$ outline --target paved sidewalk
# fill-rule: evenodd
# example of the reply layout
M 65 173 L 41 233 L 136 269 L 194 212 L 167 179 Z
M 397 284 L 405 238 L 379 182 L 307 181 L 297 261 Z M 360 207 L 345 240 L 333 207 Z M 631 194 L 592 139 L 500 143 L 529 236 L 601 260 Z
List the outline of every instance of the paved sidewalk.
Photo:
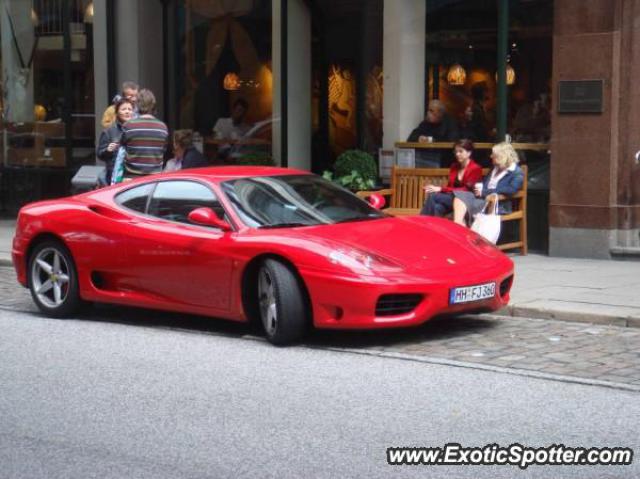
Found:
M 515 278 L 509 306 L 504 314 L 513 316 L 576 321 L 625 326 L 640 327 L 640 261 L 591 260 L 587 259 L 559 258 L 538 255 L 512 256 L 515 263 Z
M 640 327 L 640 261 L 616 261 L 558 258 L 532 254 L 527 256 L 511 256 L 515 263 L 515 278 L 510 305 L 500 314 L 528 318 L 552 319 L 624 326 Z M 15 220 L 0 220 L 0 266 L 11 264 L 11 243 L 15 226 Z

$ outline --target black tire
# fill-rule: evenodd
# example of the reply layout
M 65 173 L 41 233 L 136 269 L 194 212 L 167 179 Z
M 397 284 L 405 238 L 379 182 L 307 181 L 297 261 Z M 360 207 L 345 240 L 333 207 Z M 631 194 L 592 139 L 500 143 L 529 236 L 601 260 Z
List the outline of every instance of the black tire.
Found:
M 287 266 L 277 260 L 266 259 L 259 269 L 257 290 L 258 294 L 258 307 L 259 315 L 267 340 L 275 345 L 286 345 L 298 341 L 305 333 L 309 323 L 309 309 L 307 305 L 306 296 L 299 279 Z
M 37 246 L 29 257 L 28 266 L 28 284 L 33 300 L 40 310 L 48 316 L 57 318 L 70 316 L 79 309 L 81 302 L 79 295 L 77 272 L 73 259 L 68 249 L 61 243 L 57 241 L 45 241 Z

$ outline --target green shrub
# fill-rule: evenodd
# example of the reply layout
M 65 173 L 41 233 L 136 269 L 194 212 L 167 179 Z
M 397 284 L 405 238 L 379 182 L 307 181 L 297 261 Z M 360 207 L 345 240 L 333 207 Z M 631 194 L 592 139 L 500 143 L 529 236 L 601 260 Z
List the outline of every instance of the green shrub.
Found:
M 375 183 L 377 176 L 377 166 L 373 157 L 369 154 L 361 150 L 347 150 L 338 157 L 334 165 L 334 171 L 337 178 L 352 175 L 355 171 L 365 182 L 370 180 Z
M 371 155 L 361 150 L 347 150 L 340 155 L 334 164 L 334 173 L 327 171 L 324 172 L 323 177 L 353 191 L 367 190 L 371 189 L 375 186 L 377 177 L 377 166 L 375 161 Z
M 327 171 L 323 172 L 323 178 L 338 184 L 350 190 L 355 191 L 369 190 L 375 187 L 375 181 L 370 179 L 366 179 L 358 172 L 354 170 L 349 174 L 334 178 L 333 172 Z

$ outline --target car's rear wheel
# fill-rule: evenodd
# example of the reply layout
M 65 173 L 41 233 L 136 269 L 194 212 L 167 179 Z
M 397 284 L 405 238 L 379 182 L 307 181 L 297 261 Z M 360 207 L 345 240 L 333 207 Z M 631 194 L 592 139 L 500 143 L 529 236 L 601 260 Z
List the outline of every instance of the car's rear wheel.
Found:
M 29 286 L 33 300 L 41 311 L 49 316 L 56 317 L 62 317 L 70 315 L 78 309 L 80 302 L 76 268 L 71 254 L 64 245 L 56 241 L 47 241 L 38 245 L 29 258 Z
M 260 318 L 267 338 L 274 345 L 285 345 L 297 341 L 303 336 L 308 324 L 308 309 L 304 292 L 299 280 L 289 267 L 278 261 L 269 259 L 263 262 L 258 273 L 258 301 Z

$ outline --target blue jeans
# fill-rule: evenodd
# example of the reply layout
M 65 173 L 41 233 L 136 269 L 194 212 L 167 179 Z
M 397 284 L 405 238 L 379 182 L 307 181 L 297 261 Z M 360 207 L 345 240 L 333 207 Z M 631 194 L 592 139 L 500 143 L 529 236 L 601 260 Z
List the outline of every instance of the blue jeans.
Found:
M 428 195 L 427 199 L 420 213 L 422 215 L 444 217 L 453 210 L 453 199 L 454 197 L 452 193 L 444 193 L 441 192 L 437 193 L 432 193 Z

